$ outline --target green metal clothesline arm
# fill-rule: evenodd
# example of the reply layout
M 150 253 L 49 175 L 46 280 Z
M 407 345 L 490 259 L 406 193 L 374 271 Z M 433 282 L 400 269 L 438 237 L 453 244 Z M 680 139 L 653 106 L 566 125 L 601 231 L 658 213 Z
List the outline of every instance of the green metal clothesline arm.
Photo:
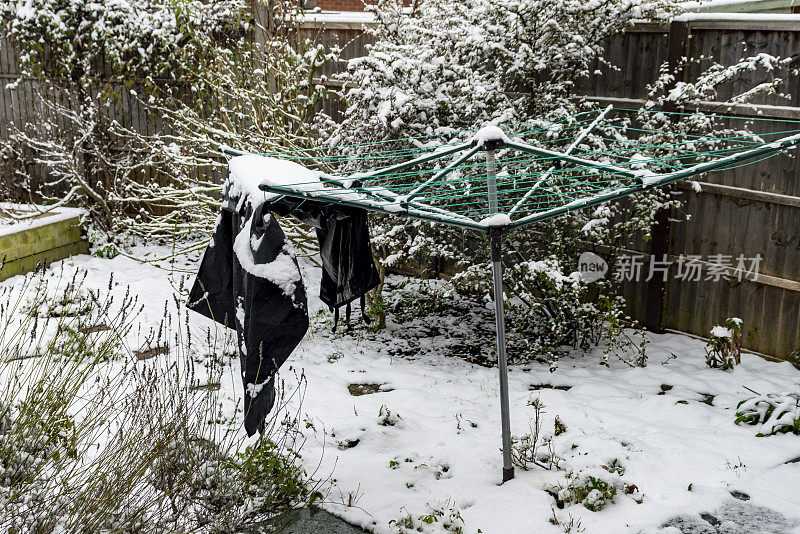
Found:
M 393 165 L 377 170 L 354 174 L 349 177 L 355 180 L 362 180 L 375 178 L 391 174 L 402 171 L 414 166 L 443 158 L 470 148 L 471 142 L 462 143 L 446 149 L 437 151 L 411 160 Z
M 586 167 L 595 168 L 602 170 L 611 174 L 619 175 L 628 178 L 635 178 L 638 174 L 634 171 L 616 166 L 582 158 L 559 152 L 541 148 L 523 143 L 509 141 L 504 144 L 508 147 L 539 156 L 550 158 L 554 160 L 560 160 L 565 161 Z
M 568 146 L 564 152 L 565 155 L 570 155 L 577 147 L 599 124 L 610 112 L 613 108 L 613 105 L 609 105 L 585 128 L 579 134 L 572 143 Z M 534 192 L 546 181 L 547 181 L 558 166 L 554 165 L 543 174 L 539 178 L 536 182 L 517 202 L 508 213 L 510 217 L 523 206 Z
M 398 204 L 376 201 L 365 198 L 353 199 L 344 198 L 343 194 L 359 194 L 358 190 L 352 189 L 345 191 L 332 189 L 328 191 L 322 190 L 308 192 L 296 190 L 289 187 L 263 184 L 259 186 L 261 190 L 285 196 L 359 208 L 388 215 L 403 216 L 414 219 L 445 224 L 464 229 L 486 232 L 487 227 L 462 215 L 452 213 L 419 203 L 415 203 L 416 207 L 402 207 Z M 432 208 L 432 213 L 422 208 Z
M 722 168 L 728 165 L 759 157 L 763 155 L 787 149 L 800 143 L 800 133 L 771 143 L 712 161 L 698 164 L 684 169 L 661 175 L 654 173 L 648 176 L 636 176 L 642 182 L 621 189 L 610 191 L 591 197 L 575 200 L 562 206 L 523 217 L 510 223 L 508 228 L 513 229 L 558 216 L 570 212 L 582 209 L 627 196 L 639 192 L 670 184 L 691 177 Z

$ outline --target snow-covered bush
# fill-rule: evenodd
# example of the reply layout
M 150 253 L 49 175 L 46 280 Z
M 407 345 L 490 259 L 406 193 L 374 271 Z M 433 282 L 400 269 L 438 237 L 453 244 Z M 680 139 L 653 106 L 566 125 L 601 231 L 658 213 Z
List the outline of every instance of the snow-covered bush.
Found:
M 288 0 L 271 2 L 260 11 L 265 16 L 254 19 L 251 2 L 243 0 L 117 0 L 111 2 L 48 0 L 18 0 L 0 5 L 0 32 L 9 38 L 20 60 L 23 76 L 37 80 L 31 87 L 40 103 L 38 120 L 12 126 L 8 141 L 0 149 L 14 173 L 14 181 L 24 185 L 41 202 L 54 205 L 82 203 L 91 209 L 96 222 L 118 243 L 122 236 L 182 238 L 210 231 L 215 221 L 225 164 L 219 144 L 261 152 L 306 148 L 313 142 L 309 121 L 325 89 L 311 82 L 316 71 L 335 53 L 298 37 L 297 4 Z M 49 170 L 42 179 L 41 166 Z
M 379 0 L 373 10 L 379 23 L 374 32 L 377 41 L 367 57 L 351 60 L 347 79 L 358 83 L 347 94 L 349 107 L 344 127 L 332 141 L 337 144 L 354 136 L 378 140 L 402 136 L 448 134 L 475 127 L 491 120 L 509 122 L 557 115 L 564 117 L 571 115 L 575 106 L 568 101 L 576 82 L 581 75 L 588 75 L 591 63 L 602 50 L 603 39 L 626 28 L 634 18 L 658 16 L 669 6 L 668 2 L 619 1 L 588 3 L 577 0 L 467 0 L 459 2 L 439 2 L 424 0 L 415 3 L 410 15 L 404 15 L 402 2 L 395 0 Z
M 216 355 L 232 346 L 229 339 L 216 340 L 210 332 L 205 340 L 190 340 L 192 330 L 172 308 L 155 329 L 141 323 L 141 306 L 111 279 L 107 291 L 84 289 L 81 276 L 66 277 L 48 269 L 17 283 L 0 286 L 0 419 L 0 532 L 133 532 L 242 531 L 259 522 L 262 529 L 281 526 L 295 509 L 320 497 L 298 460 L 300 443 L 296 412 L 268 420 L 266 433 L 256 446 L 246 447 L 217 388 L 202 387 L 201 377 L 218 384 L 225 370 Z M 139 359 L 130 345 L 144 337 L 145 344 L 172 344 L 156 358 Z M 59 309 L 59 314 L 31 313 L 25 302 L 42 302 L 41 310 Z M 92 305 L 87 310 L 73 296 L 88 294 Z M 282 407 L 290 399 L 280 396 Z
M 800 435 L 800 393 L 785 393 L 783 394 L 769 394 L 740 401 L 737 406 L 735 424 L 743 424 L 756 425 L 760 427 L 756 435 L 760 437 L 789 432 Z
M 376 40 L 366 57 L 350 60 L 348 71 L 339 78 L 351 87 L 345 94 L 348 106 L 343 122 L 330 128 L 329 145 L 347 156 L 339 161 L 336 170 L 344 173 L 407 160 L 409 153 L 455 140 L 467 140 L 478 127 L 496 123 L 509 134 L 521 134 L 528 143 L 564 148 L 578 124 L 578 114 L 592 107 L 574 96 L 579 78 L 592 75 L 590 66 L 603 50 L 604 40 L 629 26 L 634 19 L 666 20 L 676 7 L 669 2 L 614 1 L 598 3 L 552 0 L 469 0 L 454 2 L 419 0 L 408 13 L 397 0 L 380 0 L 373 9 L 379 23 L 372 31 Z M 560 350 L 592 347 L 605 336 L 619 339 L 630 321 L 623 315 L 615 281 L 555 283 L 570 277 L 578 257 L 584 250 L 604 248 L 610 264 L 635 235 L 648 239 L 656 214 L 665 209 L 678 210 L 681 205 L 678 194 L 662 189 L 540 223 L 505 236 L 504 244 L 510 330 L 519 327 L 530 333 L 530 353 L 511 355 L 522 359 L 544 356 L 555 361 Z M 728 69 L 713 65 L 696 80 L 674 86 L 675 74 L 665 67 L 650 87 L 648 102 L 639 113 L 615 115 L 612 128 L 603 124 L 578 147 L 586 151 L 631 150 L 626 136 L 636 139 L 643 153 L 631 153 L 631 159 L 655 157 L 687 157 L 685 151 L 720 148 L 713 135 L 735 131 L 711 115 L 671 115 L 653 112 L 668 104 L 695 110 L 700 100 L 714 99 L 718 88 L 746 69 L 768 71 L 787 62 L 761 54 Z M 486 241 L 449 228 L 413 221 L 400 222 L 390 217 L 374 217 L 375 251 L 387 269 L 398 265 L 432 267 L 426 274 L 439 275 L 439 266 L 453 266 L 458 275 L 451 280 L 454 291 L 486 298 L 491 292 Z M 770 82 L 732 97 L 736 103 L 775 90 L 783 80 L 775 75 Z M 513 179 L 513 168 L 503 168 L 505 151 L 498 151 L 499 175 Z M 644 343 L 639 343 L 630 364 L 644 365 Z M 375 150 L 377 141 L 383 154 L 362 159 Z M 452 204 L 467 202 L 453 194 Z M 694 146 L 685 146 L 686 139 L 695 139 Z M 538 167 L 518 171 L 543 172 Z M 603 324 L 617 324 L 616 328 L 604 329 Z
M 728 370 L 741 363 L 741 330 L 742 320 L 738 318 L 729 318 L 721 325 L 716 325 L 710 332 L 710 336 L 706 346 L 706 363 L 708 367 Z

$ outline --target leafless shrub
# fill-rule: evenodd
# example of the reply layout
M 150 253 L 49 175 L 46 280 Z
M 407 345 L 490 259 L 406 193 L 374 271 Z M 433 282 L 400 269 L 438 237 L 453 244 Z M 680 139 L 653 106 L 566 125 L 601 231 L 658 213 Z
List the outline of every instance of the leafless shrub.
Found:
M 526 471 L 533 465 L 550 470 L 554 468 L 558 469 L 561 459 L 555 452 L 552 441 L 553 436 L 542 434 L 541 428 L 545 405 L 537 398 L 527 403 L 534 409 L 534 417 L 530 427 L 530 432 L 524 435 L 520 439 L 513 442 L 512 447 L 512 463 Z M 555 428 L 557 433 L 561 433 L 560 428 L 567 429 L 556 417 Z
M 296 389 L 280 388 L 277 405 L 260 440 L 248 446 L 225 395 L 219 388 L 197 387 L 201 383 L 221 383 L 225 352 L 231 345 L 227 333 L 206 332 L 203 340 L 194 340 L 187 316 L 168 306 L 157 328 L 142 327 L 141 306 L 133 295 L 114 286 L 113 277 L 105 291 L 84 288 L 85 273 L 68 276 L 43 269 L 19 282 L 0 285 L 0 530 L 11 532 L 235 532 L 256 524 L 269 531 L 289 521 L 295 509 L 321 498 L 322 482 L 314 482 L 297 460 L 304 441 L 297 424 L 306 379 L 300 375 Z M 138 360 L 133 353 L 142 337 L 171 351 L 148 360 Z M 106 329 L 90 328 L 101 323 Z

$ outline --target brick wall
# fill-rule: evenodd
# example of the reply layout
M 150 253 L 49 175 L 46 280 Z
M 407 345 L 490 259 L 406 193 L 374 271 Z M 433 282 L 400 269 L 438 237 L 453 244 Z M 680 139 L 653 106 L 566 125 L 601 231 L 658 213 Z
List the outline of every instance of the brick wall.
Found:
M 316 6 L 320 8 L 324 11 L 364 11 L 364 3 L 360 0 L 316 0 Z M 307 0 L 307 4 L 315 1 L 313 0 Z

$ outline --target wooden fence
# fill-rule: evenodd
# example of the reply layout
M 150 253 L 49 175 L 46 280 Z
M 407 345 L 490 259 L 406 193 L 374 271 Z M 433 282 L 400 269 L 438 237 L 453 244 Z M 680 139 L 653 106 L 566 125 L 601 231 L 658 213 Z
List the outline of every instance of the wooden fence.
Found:
M 701 176 L 702 190 L 700 194 L 680 185 L 689 221 L 673 222 L 683 214 L 664 214 L 650 243 L 636 238 L 629 248 L 645 257 L 644 272 L 650 255 L 666 254 L 672 262 L 665 284 L 655 277 L 649 282 L 629 283 L 623 288 L 633 317 L 653 329 L 672 329 L 703 336 L 727 317 L 740 317 L 744 323 L 744 347 L 800 364 L 800 170 L 797 158 L 781 155 L 747 167 Z M 701 54 L 730 65 L 739 58 L 764 52 L 785 57 L 800 57 L 800 18 L 782 17 L 749 20 L 711 15 L 686 17 L 667 26 L 641 24 L 609 40 L 605 56 L 616 69 L 598 64 L 599 73 L 584 81 L 579 89 L 584 98 L 621 107 L 639 108 L 647 97 L 647 84 L 655 80 L 664 61 L 677 65 L 681 56 L 699 58 Z M 323 73 L 327 78 L 343 68 L 345 60 L 363 56 L 371 38 L 363 33 L 363 15 L 352 15 L 360 20 L 320 16 L 306 20 L 301 26 L 301 34 L 326 44 L 343 46 L 343 62 L 327 66 Z M 739 117 L 773 118 L 774 122 L 759 122 L 755 129 L 759 133 L 793 130 L 800 119 L 800 108 L 789 106 L 779 97 L 764 97 L 753 107 L 740 106 L 732 111 Z M 739 255 L 749 258 L 761 256 L 758 279 L 738 279 L 735 269 L 729 269 L 727 280 L 705 280 L 716 254 L 729 257 L 733 268 Z M 34 105 L 24 83 L 17 91 L 0 90 L 0 137 L 7 135 L 6 124 L 12 120 L 25 122 L 24 107 Z M 682 256 L 698 256 L 704 271 L 699 281 L 677 279 L 677 260 Z M 8 46 L 0 46 L 0 79 L 4 85 L 13 79 L 16 71 Z M 748 88 L 759 81 L 745 73 L 720 95 L 735 89 Z M 334 117 L 343 112 L 343 103 L 335 99 L 324 103 L 324 110 Z M 701 65 L 684 67 L 682 75 L 687 81 L 696 75 Z M 795 79 L 788 90 L 795 102 L 800 96 L 800 87 Z M 719 103 L 709 102 L 703 105 L 708 111 L 719 107 Z M 138 110 L 119 110 L 122 115 L 137 116 Z
M 634 317 L 654 329 L 665 328 L 707 336 L 711 328 L 727 317 L 740 317 L 743 321 L 745 347 L 800 364 L 800 171 L 797 157 L 781 155 L 755 164 L 699 177 L 702 190 L 698 194 L 684 184 L 679 186 L 689 220 L 673 222 L 683 214 L 668 214 L 654 231 L 653 242 L 634 247 L 649 257 L 652 252 L 659 260 L 665 252 L 672 262 L 666 284 L 659 284 L 656 276 L 651 283 L 628 284 L 624 291 Z M 640 26 L 611 40 L 606 56 L 619 70 L 597 65 L 602 74 L 587 81 L 581 90 L 588 98 L 620 107 L 638 108 L 646 101 L 648 82 L 656 79 L 659 67 L 666 61 L 677 67 L 682 56 L 692 58 L 707 57 L 726 65 L 762 52 L 782 57 L 800 57 L 800 17 L 774 17 L 769 20 L 743 20 L 737 17 L 692 15 L 672 23 L 669 27 Z M 737 106 L 731 113 L 714 101 L 703 104 L 706 111 L 719 110 L 738 117 L 731 125 L 741 126 L 747 117 L 766 119 L 751 126 L 756 133 L 773 133 L 798 129 L 800 110 L 778 96 L 764 96 L 755 101 L 755 107 Z M 761 256 L 756 280 L 728 268 L 726 280 L 713 274 L 716 264 L 729 262 L 735 269 L 738 257 L 751 258 Z M 720 100 L 764 82 L 750 72 L 741 74 L 720 91 Z M 703 269 L 700 281 L 677 278 L 679 257 L 698 256 Z M 682 69 L 682 80 L 693 80 L 705 65 L 690 63 Z M 786 90 L 795 102 L 800 95 L 798 80 L 794 77 Z

